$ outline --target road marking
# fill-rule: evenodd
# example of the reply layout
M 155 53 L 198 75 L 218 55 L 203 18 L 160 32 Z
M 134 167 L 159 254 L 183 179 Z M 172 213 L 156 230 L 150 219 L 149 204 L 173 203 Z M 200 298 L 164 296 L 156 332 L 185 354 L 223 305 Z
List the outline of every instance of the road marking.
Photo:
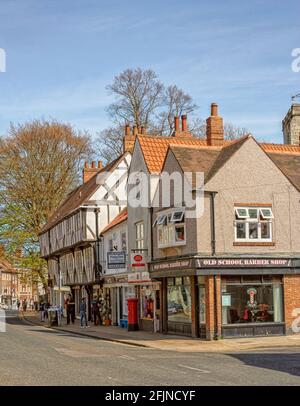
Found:
M 128 360 L 135 360 L 135 358 L 127 355 L 121 355 L 120 358 Z
M 178 364 L 178 366 L 184 368 L 197 371 L 197 372 L 206 373 L 211 373 L 211 371 L 205 370 L 200 369 L 192 367 L 186 365 Z

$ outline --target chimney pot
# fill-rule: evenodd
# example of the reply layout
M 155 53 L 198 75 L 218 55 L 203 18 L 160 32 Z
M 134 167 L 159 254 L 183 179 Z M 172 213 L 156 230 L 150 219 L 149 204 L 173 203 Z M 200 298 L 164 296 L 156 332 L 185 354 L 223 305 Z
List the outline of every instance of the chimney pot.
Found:
M 98 161 L 98 169 L 102 169 L 103 166 L 102 161 Z
M 143 126 L 141 126 L 141 134 L 144 135 L 145 133 L 145 127 Z
M 175 132 L 178 132 L 179 130 L 179 118 L 180 117 L 176 116 L 174 118 L 174 128 Z
M 212 103 L 211 106 L 211 116 L 218 116 L 218 104 L 214 103 Z
M 130 132 L 130 128 L 129 124 L 126 124 L 125 127 L 125 136 L 130 136 L 131 135 Z
M 92 168 L 96 168 L 96 161 L 92 161 Z
M 89 164 L 86 160 L 84 166 L 87 170 L 89 168 Z
M 135 126 L 137 125 L 133 126 L 133 135 L 136 136 L 138 132 L 137 126 Z
M 187 117 L 186 115 L 182 115 L 181 117 L 182 123 L 182 131 L 185 132 L 187 131 Z

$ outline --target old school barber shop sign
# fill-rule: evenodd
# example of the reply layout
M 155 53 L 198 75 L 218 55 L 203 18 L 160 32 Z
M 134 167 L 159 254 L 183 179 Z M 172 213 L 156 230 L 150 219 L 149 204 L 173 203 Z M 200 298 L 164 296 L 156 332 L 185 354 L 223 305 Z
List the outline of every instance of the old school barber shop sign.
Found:
M 197 268 L 209 268 L 230 267 L 230 268 L 239 267 L 287 267 L 291 265 L 291 259 L 271 258 L 264 259 L 260 258 L 217 258 L 215 259 L 197 259 Z

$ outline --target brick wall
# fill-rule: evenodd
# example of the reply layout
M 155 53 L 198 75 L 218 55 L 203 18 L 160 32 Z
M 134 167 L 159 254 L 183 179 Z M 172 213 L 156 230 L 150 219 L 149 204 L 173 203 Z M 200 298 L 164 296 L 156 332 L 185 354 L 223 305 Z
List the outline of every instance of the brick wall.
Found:
M 300 275 L 284 275 L 284 309 L 286 326 L 286 330 L 287 334 L 293 334 L 292 325 L 296 318 L 300 316 Z M 300 328 L 300 323 L 298 323 L 298 328 Z M 295 309 L 299 309 L 298 311 Z
M 205 281 L 206 299 L 206 339 L 210 340 L 214 339 L 215 329 L 215 304 L 214 295 L 215 297 L 214 290 L 214 276 L 207 276 Z M 219 338 L 221 335 L 221 304 L 220 300 L 221 294 L 221 280 L 220 276 L 217 276 L 217 300 L 218 322 L 218 332 Z

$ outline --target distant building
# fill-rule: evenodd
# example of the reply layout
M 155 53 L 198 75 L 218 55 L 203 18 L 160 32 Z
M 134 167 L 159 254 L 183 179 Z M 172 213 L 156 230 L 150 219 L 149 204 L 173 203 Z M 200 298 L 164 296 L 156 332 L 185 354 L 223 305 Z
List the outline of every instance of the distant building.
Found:
M 298 103 L 293 103 L 282 122 L 282 127 L 284 139 L 284 144 L 288 144 L 299 145 L 300 131 L 300 104 Z
M 14 268 L 12 266 L 8 261 L 4 260 L 0 260 L 0 305 L 4 306 L 8 306 L 8 308 L 16 309 L 18 300 L 21 302 L 26 301 L 29 309 L 34 307 L 34 303 L 38 301 L 38 288 L 36 284 L 29 282 L 24 273 L 25 271 L 21 271 Z

